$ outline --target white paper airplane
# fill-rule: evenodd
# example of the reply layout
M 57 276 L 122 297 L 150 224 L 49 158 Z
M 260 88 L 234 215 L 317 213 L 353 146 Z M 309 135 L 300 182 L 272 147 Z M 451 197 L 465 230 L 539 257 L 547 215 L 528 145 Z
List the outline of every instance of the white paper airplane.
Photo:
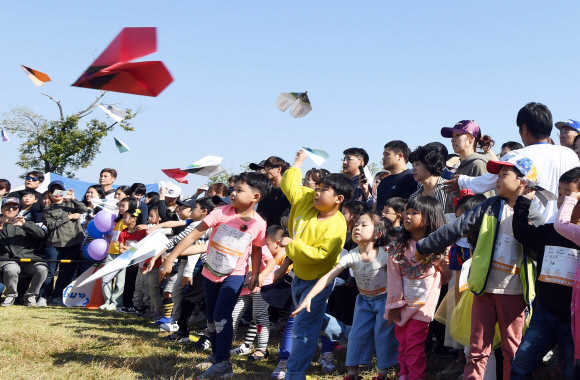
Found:
M 109 211 L 114 214 L 118 214 L 118 210 L 119 210 L 117 205 L 118 201 L 117 199 L 110 200 L 108 199 L 92 199 L 90 202 L 96 207 L 100 207 L 101 209 Z
M 327 152 L 321 149 L 305 147 L 301 147 L 306 151 L 306 154 L 317 164 L 315 165 L 321 166 L 329 156 Z
M 224 158 L 216 156 L 209 155 L 197 161 L 180 170 L 193 174 L 200 175 L 208 177 L 214 177 L 226 171 L 220 165 Z
M 312 109 L 311 105 L 306 92 L 302 93 L 280 93 L 275 106 L 283 112 L 289 107 L 291 106 L 291 116 L 298 118 L 303 117 L 309 113 Z
M 115 120 L 116 122 L 120 122 L 124 120 L 127 116 L 127 114 L 124 110 L 108 105 L 102 106 L 104 105 L 99 104 L 98 106 L 109 116 Z

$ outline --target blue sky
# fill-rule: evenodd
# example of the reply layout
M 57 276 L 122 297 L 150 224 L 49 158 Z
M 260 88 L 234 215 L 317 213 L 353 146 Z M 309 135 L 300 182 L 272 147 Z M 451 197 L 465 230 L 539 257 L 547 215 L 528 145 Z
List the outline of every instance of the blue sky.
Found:
M 322 166 L 338 172 L 343 149 L 354 146 L 366 148 L 373 162 L 380 162 L 383 145 L 394 138 L 406 141 L 411 148 L 433 141 L 442 141 L 451 149 L 449 141 L 440 137 L 439 130 L 463 119 L 474 119 L 496 142 L 495 152 L 504 141 L 520 139 L 515 124 L 516 113 L 527 101 L 539 101 L 550 107 L 555 121 L 580 118 L 576 91 L 579 87 L 579 38 L 573 18 L 580 10 L 579 2 L 499 1 L 476 2 L 458 1 L 322 1 L 318 2 L 240 1 L 127 1 L 77 2 L 53 1 L 49 3 L 1 2 L 0 7 L 0 31 L 2 38 L 0 113 L 24 105 L 49 118 L 58 118 L 57 106 L 39 93 L 45 92 L 62 102 L 66 114 L 81 110 L 98 95 L 98 91 L 70 86 L 125 26 L 157 26 L 158 52 L 140 60 L 163 60 L 175 81 L 156 98 L 109 93 L 106 101 L 134 109 L 142 105 L 146 110 L 133 121 L 136 132 L 116 130 L 105 139 L 91 167 L 78 171 L 77 178 L 95 182 L 102 167 L 115 167 L 119 173 L 118 183 L 149 182 L 168 179 L 159 169 L 182 167 L 208 154 L 225 157 L 224 167 L 238 169 L 239 165 L 277 155 L 291 162 L 299 145 L 326 149 L 332 157 Z M 308 91 L 314 111 L 298 120 L 274 107 L 279 92 Z M 22 170 L 15 165 L 20 140 L 12 135 L 12 142 L 0 144 L 1 176 L 17 185 Z M 48 73 L 53 81 L 37 89 L 18 66 L 22 64 Z M 190 175 L 183 192 L 190 194 L 207 179 Z M 113 141 L 113 135 L 128 145 L 133 151 L 119 155 Z M 98 109 L 92 115 L 106 121 L 105 115 Z M 556 129 L 551 136 L 557 141 Z

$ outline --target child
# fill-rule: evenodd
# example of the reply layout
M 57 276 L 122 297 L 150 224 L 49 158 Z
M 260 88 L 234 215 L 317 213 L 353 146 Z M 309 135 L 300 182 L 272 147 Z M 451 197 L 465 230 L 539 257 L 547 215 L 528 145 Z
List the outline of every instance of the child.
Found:
M 127 227 L 124 222 L 124 214 L 130 209 L 137 209 L 137 201 L 131 198 L 124 198 L 118 202 L 119 214 L 115 221 L 115 225 L 111 231 L 107 234 L 110 240 L 110 243 L 107 256 L 104 262 L 105 264 L 116 259 L 121 252 L 120 247 L 119 238 L 121 234 Z M 103 295 L 105 303 L 99 307 L 102 310 L 116 310 L 118 306 L 122 306 L 126 270 L 124 269 L 118 272 L 114 279 L 111 279 L 103 288 Z
M 415 259 L 416 249 L 416 242 L 432 233 L 445 224 L 443 210 L 439 202 L 430 196 L 420 196 L 413 199 L 408 203 L 406 208 L 403 229 L 396 241 L 392 241 L 387 247 L 389 258 L 387 265 L 387 275 L 388 293 L 386 301 L 384 317 L 389 325 L 395 322 L 395 334 L 399 344 L 399 351 L 398 361 L 400 365 L 399 379 L 404 380 L 425 379 L 426 363 L 425 343 L 430 323 L 433 319 L 441 288 L 442 275 L 445 265 L 446 247 L 442 247 L 434 256 L 422 261 Z
M 338 262 L 340 253 L 344 245 L 347 231 L 345 219 L 339 210 L 344 201 L 351 198 L 354 190 L 351 180 L 345 174 L 330 174 L 322 178 L 315 191 L 302 185 L 302 174 L 299 169 L 307 156 L 305 150 L 300 150 L 292 167 L 285 172 L 280 186 L 292 205 L 288 226 L 290 237 L 282 238 L 281 245 L 286 247 L 287 260 L 293 261 L 295 277 L 292 282 L 292 297 L 297 304 L 315 285 L 319 279 L 331 270 Z M 294 319 L 292 351 L 287 363 L 286 378 L 303 378 L 314 354 L 325 314 L 327 301 L 333 288 L 333 282 L 312 299 L 311 313 L 302 313 Z
M 40 221 L 35 219 L 37 214 L 33 207 L 36 203 L 38 199 L 37 198 L 37 194 L 26 190 L 21 191 L 21 203 L 22 201 L 21 209 L 18 216 L 22 216 L 26 219 L 34 222 L 38 222 Z
M 440 250 L 456 241 L 469 232 L 479 231 L 478 243 L 474 251 L 468 279 L 468 289 L 476 295 L 473 300 L 471 324 L 470 351 L 464 373 L 465 380 L 482 379 L 491 350 L 496 323 L 499 323 L 503 356 L 503 375 L 505 380 L 510 379 L 511 361 L 521 340 L 524 323 L 524 312 L 534 293 L 533 264 L 514 237 L 512 228 L 513 210 L 517 197 L 523 193 L 529 181 L 536 181 L 537 171 L 529 157 L 515 156 L 505 161 L 489 161 L 486 166 L 489 173 L 498 174 L 496 185 L 498 195 L 488 199 L 470 212 L 464 214 L 454 222 L 446 225 L 425 239 L 417 243 L 418 258 L 424 258 L 432 252 Z M 536 226 L 544 223 L 542 217 L 534 208 L 530 210 L 530 222 Z
M 197 367 L 201 369 L 207 369 L 198 379 L 234 376 L 229 358 L 233 336 L 232 313 L 243 284 L 247 268 L 247 261 L 251 252 L 252 260 L 252 276 L 248 288 L 253 291 L 259 285 L 259 277 L 262 248 L 265 244 L 264 236 L 267 224 L 254 210 L 254 206 L 270 192 L 270 180 L 264 174 L 252 172 L 241 173 L 230 197 L 231 205 L 221 207 L 214 210 L 189 234 L 177 245 L 168 259 L 176 257 L 191 246 L 209 227 L 213 228 L 210 238 L 206 262 L 202 272 L 204 277 L 205 297 L 208 325 L 213 355 Z
M 52 203 L 50 197 L 49 192 L 47 191 L 43 193 L 43 201 L 42 203 L 44 208 L 46 208 Z
M 403 216 L 406 200 L 402 198 L 398 197 L 392 197 L 386 201 L 382 211 L 382 216 L 389 220 L 393 225 L 396 231 L 401 231 L 401 223 Z
M 118 187 L 115 191 L 114 195 L 114 199 L 116 199 L 120 201 L 126 198 L 130 197 L 132 192 L 130 187 L 123 185 Z
M 360 293 L 356 299 L 356 303 L 353 322 L 349 335 L 346 362 L 348 369 L 348 376 L 343 380 L 363 380 L 358 374 L 359 365 L 371 365 L 374 347 L 376 349 L 378 370 L 377 380 L 385 379 L 389 371 L 397 362 L 397 351 L 399 345 L 395 336 L 393 325 L 387 326 L 383 317 L 387 295 L 387 276 L 385 268 L 389 257 L 383 246 L 387 243 L 388 230 L 385 221 L 377 215 L 367 212 L 358 217 L 354 226 L 353 235 L 353 241 L 359 246 L 341 258 L 336 267 L 321 278 L 304 299 L 291 316 L 295 317 L 303 308 L 310 312 L 311 300 L 343 271 L 348 268 L 352 268 Z
M 562 371 L 562 377 L 566 379 L 580 379 L 580 371 L 574 360 L 574 340 L 572 336 L 570 306 L 572 300 L 573 280 L 567 276 L 575 274 L 578 263 L 578 243 L 568 239 L 572 236 L 565 226 L 562 235 L 558 234 L 564 220 L 569 223 L 567 227 L 579 230 L 580 218 L 580 207 L 574 198 L 580 190 L 580 168 L 577 167 L 566 172 L 560 177 L 558 203 L 559 210 L 556 225 L 551 224 L 535 227 L 527 223 L 529 215 L 531 200 L 524 197 L 518 197 L 514 209 L 513 229 L 515 238 L 523 244 L 524 248 L 529 249 L 530 255 L 537 263 L 538 278 L 536 282 L 536 297 L 534 311 L 529 325 L 513 360 L 510 379 L 531 379 L 534 370 L 542 365 L 544 354 L 557 343 L 559 348 L 558 356 Z M 558 275 L 558 270 L 564 273 Z

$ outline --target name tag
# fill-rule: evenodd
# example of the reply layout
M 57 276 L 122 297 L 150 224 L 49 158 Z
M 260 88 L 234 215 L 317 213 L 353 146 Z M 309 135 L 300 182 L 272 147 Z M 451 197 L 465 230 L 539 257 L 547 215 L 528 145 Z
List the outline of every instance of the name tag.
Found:
M 574 249 L 555 246 L 546 246 L 545 248 L 541 273 L 538 279 L 543 282 L 559 284 L 564 286 L 573 287 L 576 270 L 580 261 L 580 251 Z
M 427 283 L 426 279 L 411 279 L 403 278 L 403 289 L 404 297 L 408 307 L 421 307 L 425 305 L 427 296 Z
M 355 275 L 355 279 L 360 292 L 362 294 L 366 296 L 373 297 L 387 292 L 387 287 L 386 281 L 387 277 L 384 268 L 378 268 L 380 269 L 373 270 L 366 273 Z
M 519 255 L 521 251 L 521 247 L 519 242 L 511 236 L 503 234 L 499 234 L 496 241 L 494 257 L 492 264 L 493 267 L 502 271 L 514 274 L 518 274 L 520 270 L 518 260 Z
M 212 240 L 209 245 L 207 253 L 206 266 L 210 272 L 219 277 L 226 276 L 233 272 L 239 259 L 243 256 L 252 240 L 252 235 L 241 231 L 222 223 L 218 228 Z
M 468 280 L 470 269 L 472 263 L 472 259 L 470 258 L 463 263 L 462 266 L 459 279 L 459 291 L 462 292 L 468 289 Z

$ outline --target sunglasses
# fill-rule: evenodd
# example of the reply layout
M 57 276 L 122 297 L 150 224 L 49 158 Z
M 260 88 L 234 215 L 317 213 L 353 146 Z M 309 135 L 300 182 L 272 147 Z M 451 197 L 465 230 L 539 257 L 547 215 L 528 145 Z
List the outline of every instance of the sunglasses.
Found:
M 34 182 L 39 181 L 39 179 L 35 177 L 28 176 L 24 179 L 29 180 L 30 180 Z
M 7 211 L 11 210 L 15 211 L 19 209 L 19 205 L 5 205 L 4 207 L 3 205 L 3 210 Z

